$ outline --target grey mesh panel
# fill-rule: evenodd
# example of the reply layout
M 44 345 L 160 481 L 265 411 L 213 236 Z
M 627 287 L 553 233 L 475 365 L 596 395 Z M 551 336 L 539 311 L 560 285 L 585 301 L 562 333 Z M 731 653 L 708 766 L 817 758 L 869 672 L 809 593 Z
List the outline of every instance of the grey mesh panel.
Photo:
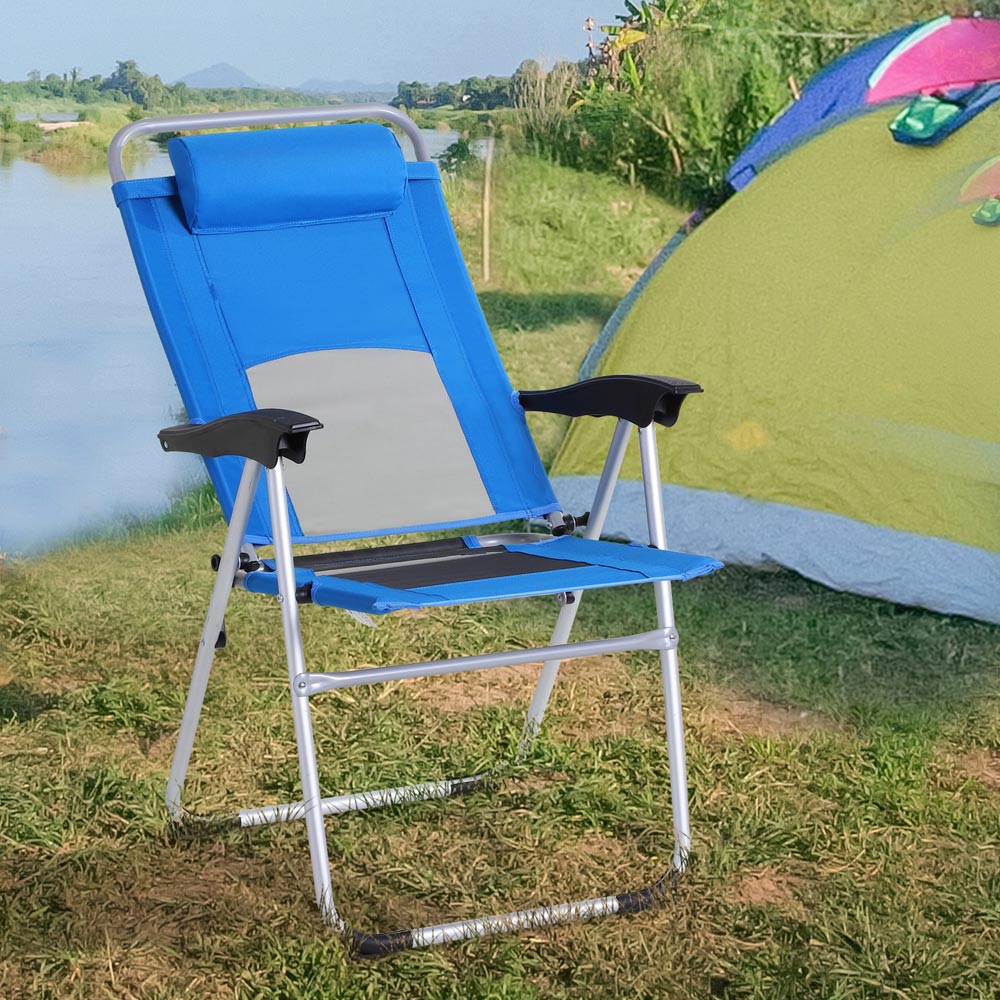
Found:
M 431 354 L 408 350 L 368 348 L 314 351 L 285 357 L 248 368 L 247 374 L 257 407 L 280 407 L 300 411 L 321 420 L 325 428 L 310 435 L 306 461 L 301 465 L 286 463 L 286 483 L 304 535 L 385 530 L 389 528 L 486 517 L 495 513 Z

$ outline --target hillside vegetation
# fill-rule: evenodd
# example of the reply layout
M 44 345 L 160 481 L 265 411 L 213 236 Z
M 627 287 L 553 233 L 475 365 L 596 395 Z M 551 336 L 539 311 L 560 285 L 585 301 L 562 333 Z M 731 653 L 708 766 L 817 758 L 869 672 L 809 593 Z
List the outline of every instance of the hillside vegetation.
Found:
M 723 175 L 737 153 L 761 126 L 793 100 L 800 87 L 821 68 L 865 41 L 912 22 L 932 20 L 942 14 L 999 16 L 1000 0 L 977 3 L 952 2 L 944 9 L 938 0 L 815 0 L 653 0 L 639 4 L 626 1 L 623 12 L 613 24 L 594 27 L 592 58 L 578 65 L 560 64 L 545 73 L 537 63 L 523 64 L 517 75 L 524 138 L 531 148 L 569 166 L 614 175 L 660 193 L 679 204 L 712 206 L 726 196 Z

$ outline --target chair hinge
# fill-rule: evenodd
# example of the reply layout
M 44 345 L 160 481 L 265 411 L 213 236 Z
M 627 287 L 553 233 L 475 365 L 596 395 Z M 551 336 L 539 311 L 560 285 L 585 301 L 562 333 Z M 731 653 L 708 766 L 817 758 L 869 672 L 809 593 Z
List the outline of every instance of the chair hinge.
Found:
M 258 560 L 254 559 L 246 552 L 240 552 L 239 559 L 238 571 L 249 572 L 254 572 L 262 568 L 262 564 Z M 213 554 L 210 561 L 211 567 L 214 572 L 218 572 L 221 565 L 221 554 Z
M 563 525 L 557 525 L 551 529 L 552 535 L 557 537 L 570 534 L 578 528 L 585 526 L 588 522 L 591 511 L 588 511 L 578 516 L 570 514 L 563 514 Z

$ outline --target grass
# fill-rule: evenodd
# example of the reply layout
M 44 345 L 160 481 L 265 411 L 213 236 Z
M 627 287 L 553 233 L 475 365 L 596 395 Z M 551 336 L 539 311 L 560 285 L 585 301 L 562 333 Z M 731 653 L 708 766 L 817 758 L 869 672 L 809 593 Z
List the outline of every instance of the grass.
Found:
M 676 588 L 696 857 L 675 901 L 659 912 L 354 963 L 321 925 L 313 905 L 304 830 L 296 825 L 172 842 L 165 835 L 161 797 L 212 574 L 207 563 L 224 538 L 218 511 L 203 491 L 186 499 L 169 517 L 123 537 L 81 544 L 0 573 L 0 998 L 323 998 L 818 997 L 993 998 L 1000 978 L 1000 629 L 829 591 L 793 575 L 732 570 Z M 665 870 L 671 847 L 658 666 L 649 654 L 567 664 L 539 744 L 522 775 L 497 793 L 328 820 L 334 881 L 340 908 L 358 927 L 383 929 L 640 886 Z M 325 695 L 313 701 L 323 788 L 343 790 L 482 769 L 514 748 L 537 668 L 527 666 Z M 552 207 L 553 236 L 540 227 L 531 246 L 536 268 L 500 251 L 497 287 L 484 290 L 488 309 L 506 318 L 497 338 L 518 384 L 568 381 L 622 269 L 641 263 L 646 211 L 658 210 L 669 232 L 672 210 L 646 202 L 624 252 L 591 260 L 583 282 L 575 255 L 557 255 L 559 238 L 579 226 L 580 203 L 611 195 L 552 166 L 505 160 L 497 185 L 498 228 L 535 225 L 503 191 L 542 202 L 564 187 L 563 216 Z M 231 646 L 217 659 L 187 790 L 192 807 L 211 810 L 296 798 L 298 782 L 276 605 L 238 591 L 226 617 Z M 556 602 L 541 599 L 389 617 L 371 630 L 336 612 L 303 608 L 307 660 L 317 670 L 544 642 Z M 585 595 L 579 638 L 647 629 L 655 612 L 645 589 Z M 475 243 L 475 178 L 456 183 L 448 194 Z M 539 424 L 544 451 L 559 427 Z
M 479 281 L 479 297 L 514 386 L 521 389 L 547 388 L 575 381 L 581 360 L 621 298 L 683 218 L 682 213 L 660 199 L 598 175 L 572 172 L 540 158 L 499 152 L 494 174 L 492 233 L 492 279 L 488 286 Z M 475 280 L 482 275 L 482 166 L 475 166 L 461 177 L 447 181 L 446 192 L 465 259 Z M 551 461 L 566 429 L 567 419 L 529 412 L 528 421 L 545 463 Z

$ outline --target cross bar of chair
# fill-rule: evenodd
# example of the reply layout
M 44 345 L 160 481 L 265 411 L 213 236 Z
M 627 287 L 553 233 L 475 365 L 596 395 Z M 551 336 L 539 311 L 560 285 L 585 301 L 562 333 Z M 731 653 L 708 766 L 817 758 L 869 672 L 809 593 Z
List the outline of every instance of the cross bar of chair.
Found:
M 515 651 L 501 652 L 399 665 L 367 668 L 336 672 L 301 673 L 294 678 L 293 689 L 299 697 L 308 697 L 324 691 L 412 678 L 443 675 L 461 672 L 527 663 L 540 660 L 560 660 L 624 651 L 644 649 L 664 651 L 677 648 L 678 636 L 676 630 L 670 627 L 612 639 L 586 641 Z
M 484 788 L 492 786 L 494 779 L 488 772 L 470 776 L 369 791 L 328 797 L 320 800 L 320 810 L 324 816 L 373 809 L 381 807 L 462 795 Z M 246 828 L 303 819 L 305 815 L 305 805 L 300 802 L 240 810 L 235 825 Z

